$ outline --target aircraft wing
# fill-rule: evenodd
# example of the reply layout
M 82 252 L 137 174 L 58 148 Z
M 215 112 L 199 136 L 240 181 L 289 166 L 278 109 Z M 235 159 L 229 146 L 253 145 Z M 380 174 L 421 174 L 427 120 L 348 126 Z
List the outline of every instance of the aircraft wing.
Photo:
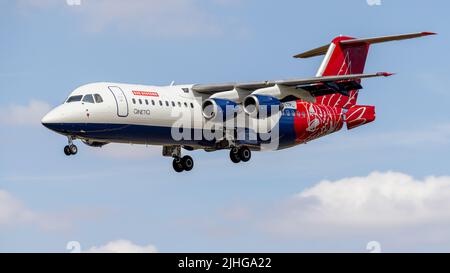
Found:
M 279 85 L 301 88 L 311 93 L 312 96 L 319 96 L 324 94 L 336 93 L 346 94 L 346 91 L 358 89 L 362 88 L 359 82 L 362 78 L 385 77 L 393 75 L 392 73 L 382 72 L 367 74 L 356 74 L 332 76 L 315 77 L 283 80 L 267 81 L 243 83 L 208 84 L 197 84 L 192 87 L 192 90 L 199 93 L 210 94 L 238 89 L 245 90 L 250 92 L 259 89 Z

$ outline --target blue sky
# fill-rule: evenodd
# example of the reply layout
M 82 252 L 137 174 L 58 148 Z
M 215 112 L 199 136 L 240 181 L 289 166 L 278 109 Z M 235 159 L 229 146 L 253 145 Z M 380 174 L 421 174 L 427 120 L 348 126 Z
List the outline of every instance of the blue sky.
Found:
M 449 73 L 447 48 L 450 41 L 447 1 L 422 1 L 382 0 L 381 5 L 371 6 L 364 0 L 334 1 L 176 0 L 129 1 L 81 0 L 81 6 L 70 6 L 63 0 L 19 0 L 1 2 L 0 33 L 0 219 L 0 251 L 37 251 L 66 252 L 67 241 L 79 241 L 83 250 L 108 248 L 112 245 L 165 252 L 256 251 L 366 251 L 368 241 L 379 241 L 384 251 L 450 251 L 450 184 L 449 155 L 450 149 Z M 375 123 L 350 131 L 344 130 L 305 145 L 277 152 L 254 153 L 251 163 L 238 165 L 232 164 L 226 151 L 212 153 L 192 152 L 197 165 L 192 172 L 180 174 L 173 172 L 170 159 L 161 157 L 160 148 L 117 145 L 96 149 L 79 144 L 79 155 L 68 158 L 61 151 L 67 140 L 45 129 L 38 121 L 46 111 L 62 102 L 73 89 L 85 83 L 101 81 L 164 85 L 174 80 L 178 83 L 201 83 L 276 79 L 314 75 L 322 58 L 296 60 L 291 55 L 325 44 L 339 34 L 361 37 L 406 33 L 432 30 L 440 35 L 420 39 L 372 46 L 366 65 L 366 72 L 386 71 L 399 73 L 391 78 L 366 80 L 357 103 L 377 106 L 377 119 Z

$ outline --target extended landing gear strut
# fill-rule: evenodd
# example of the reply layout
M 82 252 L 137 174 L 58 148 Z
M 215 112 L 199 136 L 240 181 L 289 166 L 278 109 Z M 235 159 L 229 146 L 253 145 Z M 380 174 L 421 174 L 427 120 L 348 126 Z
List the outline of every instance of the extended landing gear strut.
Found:
M 65 155 L 69 156 L 72 155 L 76 155 L 78 151 L 78 150 L 77 146 L 73 144 L 73 142 L 74 138 L 70 137 L 68 137 L 68 146 L 67 144 L 64 148 L 64 151 Z
M 235 163 L 244 162 L 248 162 L 251 158 L 251 151 L 248 147 L 244 146 L 238 148 L 237 147 L 233 147 L 230 151 L 230 157 L 231 161 Z
M 181 147 L 179 146 L 163 146 L 163 156 L 172 157 L 173 157 L 173 160 L 172 165 L 175 171 L 178 172 L 186 171 L 190 171 L 194 168 L 194 163 L 193 158 L 187 155 L 182 157 L 181 154 Z

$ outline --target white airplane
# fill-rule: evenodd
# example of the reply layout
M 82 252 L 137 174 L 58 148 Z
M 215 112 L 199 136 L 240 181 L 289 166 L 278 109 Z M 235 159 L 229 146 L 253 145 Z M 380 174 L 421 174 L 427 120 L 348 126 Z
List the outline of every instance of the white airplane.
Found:
M 316 77 L 243 83 L 209 84 L 195 84 L 160 86 L 151 86 L 104 82 L 88 84 L 75 89 L 63 104 L 50 111 L 41 121 L 44 126 L 67 137 L 69 144 L 63 148 L 66 155 L 75 155 L 79 149 L 73 143 L 77 138 L 89 146 L 100 147 L 109 143 L 125 143 L 163 146 L 162 151 L 163 156 L 173 157 L 173 167 L 176 172 L 191 171 L 194 165 L 193 159 L 189 155 L 182 156 L 181 149 L 191 151 L 197 149 L 212 151 L 223 149 L 230 149 L 230 159 L 235 163 L 250 161 L 252 151 L 283 149 L 307 142 L 342 129 L 344 122 L 349 130 L 375 120 L 375 106 L 362 106 L 356 104 L 358 92 L 361 88 L 361 79 L 393 75 L 385 72 L 364 74 L 364 67 L 370 44 L 420 37 L 435 34 L 428 32 L 408 34 L 360 39 L 343 36 L 336 37 L 330 44 L 299 54 L 293 57 L 304 58 L 325 55 Z

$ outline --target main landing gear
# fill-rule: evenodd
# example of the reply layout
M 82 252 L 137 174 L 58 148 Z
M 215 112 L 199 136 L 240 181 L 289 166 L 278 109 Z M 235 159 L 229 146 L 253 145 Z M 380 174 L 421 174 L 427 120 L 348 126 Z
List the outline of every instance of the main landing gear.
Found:
M 64 148 L 64 151 L 65 155 L 69 156 L 71 155 L 75 155 L 77 154 L 78 150 L 77 146 L 73 144 L 73 140 L 75 140 L 71 137 L 68 137 L 68 146 L 67 144 Z
M 174 170 L 179 173 L 185 171 L 190 171 L 192 170 L 194 166 L 194 162 L 192 158 L 192 157 L 187 155 L 182 157 L 181 154 L 181 147 L 179 146 L 163 146 L 163 156 L 172 157 L 173 159 L 172 165 Z
M 186 155 L 181 158 L 179 157 L 174 158 L 173 161 L 173 167 L 176 172 L 189 171 L 191 171 L 192 170 L 194 166 L 194 162 L 191 156 Z
M 242 161 L 243 162 L 248 162 L 251 158 L 251 151 L 248 147 L 244 146 L 238 148 L 237 147 L 233 147 L 230 151 L 230 158 L 233 163 L 238 163 Z

